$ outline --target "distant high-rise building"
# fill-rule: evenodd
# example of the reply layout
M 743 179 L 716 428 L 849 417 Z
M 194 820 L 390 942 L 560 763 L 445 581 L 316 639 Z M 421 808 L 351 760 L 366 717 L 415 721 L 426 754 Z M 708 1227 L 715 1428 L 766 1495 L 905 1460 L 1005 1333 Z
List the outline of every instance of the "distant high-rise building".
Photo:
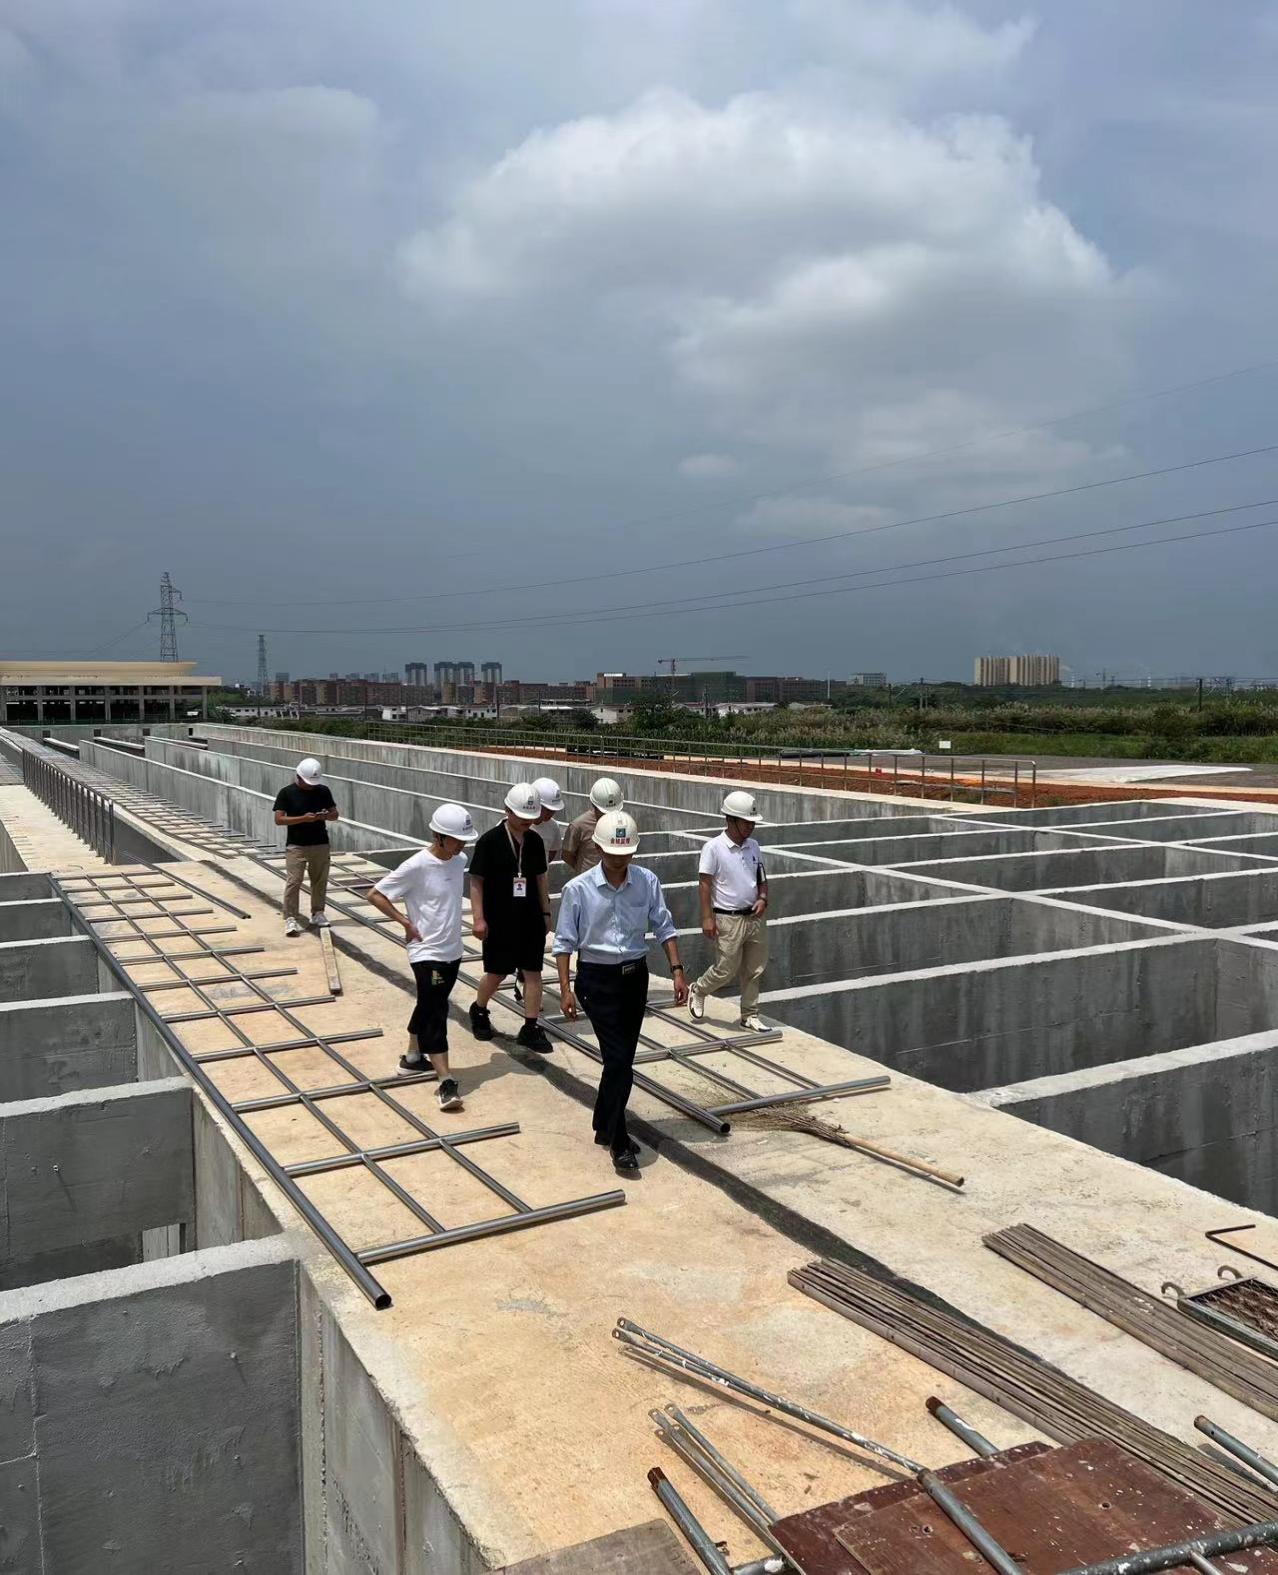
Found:
M 1011 656 L 990 656 L 977 658 L 975 665 L 975 683 L 979 686 L 1002 686 L 1045 687 L 1060 683 L 1060 656 L 1034 653 Z
M 416 661 L 405 664 L 405 680 L 409 686 L 424 687 L 430 687 L 430 671 L 429 664 L 424 661 Z
M 451 661 L 437 661 L 434 667 L 435 685 L 442 688 L 445 684 L 452 684 L 456 682 L 457 664 Z
M 851 673 L 848 680 L 849 686 L 869 688 L 888 688 L 888 681 L 886 673 L 878 672 Z
M 289 682 L 289 673 L 286 671 L 277 671 L 274 676 L 276 682 L 285 684 Z
M 457 683 L 473 684 L 475 676 L 475 663 L 468 661 L 462 661 L 455 664 L 455 674 Z
M 485 685 L 500 685 L 503 680 L 503 667 L 501 663 L 489 661 L 481 664 L 481 672 L 482 680 Z

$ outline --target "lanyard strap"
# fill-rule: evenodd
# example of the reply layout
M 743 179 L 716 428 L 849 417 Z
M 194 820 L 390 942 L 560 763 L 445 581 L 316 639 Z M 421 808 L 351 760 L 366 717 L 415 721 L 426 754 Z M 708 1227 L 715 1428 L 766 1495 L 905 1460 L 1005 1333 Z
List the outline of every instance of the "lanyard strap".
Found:
M 522 855 L 524 844 L 524 838 L 521 838 L 517 846 L 508 823 L 504 827 L 512 853 L 516 860 L 516 871 L 515 878 L 522 878 Z

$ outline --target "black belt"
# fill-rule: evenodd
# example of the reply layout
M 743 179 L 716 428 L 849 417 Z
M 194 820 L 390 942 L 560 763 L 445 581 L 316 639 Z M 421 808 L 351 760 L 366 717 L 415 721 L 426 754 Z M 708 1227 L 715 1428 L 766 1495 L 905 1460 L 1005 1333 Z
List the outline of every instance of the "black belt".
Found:
M 603 969 L 623 975 L 627 975 L 647 966 L 647 957 L 641 957 L 612 963 L 600 963 L 585 959 L 580 960 L 578 966 L 578 973 L 584 968 L 596 968 Z
M 731 909 L 713 908 L 714 914 L 725 916 L 747 916 L 753 914 L 753 907 L 743 907 L 745 908 Z

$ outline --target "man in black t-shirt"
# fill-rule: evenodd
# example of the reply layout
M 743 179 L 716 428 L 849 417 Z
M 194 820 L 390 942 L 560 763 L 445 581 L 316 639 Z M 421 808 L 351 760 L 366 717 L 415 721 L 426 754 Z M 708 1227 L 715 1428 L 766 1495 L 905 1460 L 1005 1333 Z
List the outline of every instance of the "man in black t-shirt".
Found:
M 475 1038 L 488 1041 L 493 1035 L 488 1006 L 506 977 L 520 968 L 524 971 L 524 1022 L 516 1042 L 523 1048 L 543 1053 L 554 1048 L 538 1020 L 542 996 L 542 970 L 546 938 L 551 928 L 545 844 L 528 829 L 541 818 L 542 806 L 536 789 L 527 783 L 518 783 L 505 795 L 506 817 L 476 842 L 470 865 L 470 896 L 473 934 L 482 941 L 484 975 L 469 1013 Z
M 287 827 L 286 852 L 286 877 L 283 902 L 286 935 L 300 935 L 299 898 L 303 875 L 309 878 L 312 925 L 319 929 L 329 924 L 324 907 L 331 855 L 326 823 L 338 820 L 339 815 L 331 790 L 323 783 L 320 763 L 309 756 L 298 764 L 293 783 L 281 789 L 274 803 L 274 824 Z

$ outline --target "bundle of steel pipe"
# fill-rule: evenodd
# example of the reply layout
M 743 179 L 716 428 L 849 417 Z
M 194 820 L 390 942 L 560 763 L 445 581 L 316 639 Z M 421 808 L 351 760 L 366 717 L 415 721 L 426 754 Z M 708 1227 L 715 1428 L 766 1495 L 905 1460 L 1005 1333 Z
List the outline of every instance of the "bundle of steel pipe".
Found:
M 790 1273 L 789 1282 L 810 1297 L 910 1353 L 1017 1416 L 1050 1438 L 1066 1444 L 1091 1436 L 1110 1439 L 1234 1521 L 1262 1522 L 1272 1514 L 1272 1498 L 1257 1485 L 1251 1486 L 1229 1468 L 1121 1408 L 1004 1337 L 889 1284 L 833 1261 L 820 1261 Z
M 803 1422 L 914 1474 L 925 1468 L 917 1461 L 783 1397 L 738 1376 L 646 1330 L 622 1317 L 613 1331 L 613 1337 L 664 1369 L 709 1385 L 732 1391 Z
M 1278 1419 L 1278 1366 L 1214 1329 L 1180 1312 L 1175 1304 L 1160 1299 L 1028 1225 L 1021 1224 L 983 1238 L 987 1247 L 1181 1366 L 1270 1418 Z
M 649 1413 L 659 1431 L 659 1435 L 716 1493 L 750 1529 L 753 1534 L 780 1559 L 784 1561 L 785 1551 L 772 1534 L 771 1527 L 778 1517 L 776 1513 L 753 1487 L 680 1409 L 672 1405 L 666 1411 L 654 1410 Z

